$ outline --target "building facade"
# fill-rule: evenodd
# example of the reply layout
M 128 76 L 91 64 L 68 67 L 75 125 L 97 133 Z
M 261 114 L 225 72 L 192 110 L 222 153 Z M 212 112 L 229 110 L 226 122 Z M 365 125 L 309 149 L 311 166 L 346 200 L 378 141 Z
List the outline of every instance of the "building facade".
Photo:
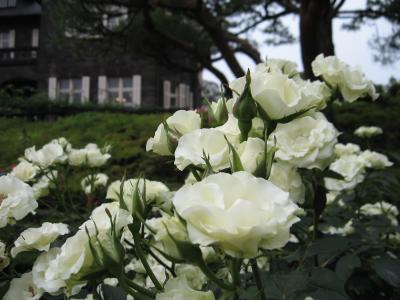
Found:
M 66 99 L 71 103 L 83 103 L 92 102 L 101 104 L 112 103 L 138 108 L 193 108 L 196 104 L 193 99 L 199 98 L 200 90 L 200 78 L 199 73 L 184 72 L 158 64 L 156 60 L 149 57 L 131 56 L 115 58 L 111 55 L 106 55 L 100 58 L 87 56 L 78 58 L 67 50 L 59 49 L 50 38 L 52 28 L 49 19 L 50 11 L 45 1 L 23 0 L 0 0 L 0 89 L 11 85 L 18 88 L 27 88 L 48 93 L 49 99 Z

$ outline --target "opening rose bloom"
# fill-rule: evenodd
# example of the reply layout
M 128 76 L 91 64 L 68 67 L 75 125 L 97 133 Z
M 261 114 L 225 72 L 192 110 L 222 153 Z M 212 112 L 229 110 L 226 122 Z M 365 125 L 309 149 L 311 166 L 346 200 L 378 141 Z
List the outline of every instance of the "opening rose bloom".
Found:
M 361 126 L 355 130 L 354 133 L 357 136 L 363 138 L 370 138 L 379 135 L 383 134 L 383 130 L 379 127 L 375 126 Z
M 44 222 L 41 227 L 37 228 L 29 228 L 23 231 L 14 243 L 14 246 L 11 250 L 11 254 L 14 258 L 18 253 L 31 250 L 36 249 L 40 251 L 48 251 L 51 243 L 55 241 L 59 235 L 64 235 L 69 233 L 68 226 L 62 223 L 54 223 Z
M 21 180 L 25 182 L 32 181 L 39 171 L 40 170 L 38 166 L 36 166 L 31 163 L 26 161 L 27 160 L 22 160 L 18 165 L 13 168 L 12 173 L 15 176 Z
M 175 165 L 180 171 L 191 165 L 205 167 L 205 164 L 203 151 L 209 156 L 209 160 L 211 165 L 215 171 L 221 170 L 229 167 L 229 148 L 223 133 L 217 129 L 213 128 L 208 129 L 204 128 L 205 129 L 199 129 L 184 135 L 180 138 L 175 153 Z
M 250 87 L 253 98 L 268 116 L 270 119 L 277 120 L 301 111 L 312 109 L 317 110 L 324 108 L 326 106 L 326 102 L 330 97 L 330 91 L 325 83 L 318 81 L 305 81 L 299 78 L 292 78 L 292 74 L 296 74 L 297 72 L 294 67 L 290 67 L 290 62 L 269 63 L 269 59 L 266 64 L 257 65 L 255 69 L 251 73 L 251 82 Z M 241 77 L 231 83 L 230 87 L 239 94 L 243 92 L 245 80 L 245 77 Z M 285 71 L 285 66 L 289 66 L 289 69 Z
M 353 102 L 360 98 L 369 95 L 374 101 L 380 96 L 376 92 L 372 81 L 368 80 L 364 73 L 357 68 L 353 68 L 348 65 L 334 56 L 323 57 L 325 56 L 321 53 L 312 63 L 313 72 L 316 77 L 321 76 L 331 87 L 339 89 L 345 101 L 349 102 Z
M 34 214 L 36 209 L 38 205 L 37 201 L 35 200 L 34 191 L 30 186 L 14 176 L 9 174 L 10 175 L 2 176 L 0 178 L 0 228 L 5 227 L 10 221 L 12 222 L 15 220 L 20 220 L 27 216 L 30 213 Z
M 173 115 L 166 119 L 166 123 L 167 123 L 171 130 L 176 131 L 180 135 L 188 133 L 200 128 L 201 124 L 201 119 L 199 115 L 195 111 L 191 111 L 179 110 L 173 114 Z M 157 129 L 154 136 L 147 141 L 146 147 L 146 151 L 152 151 L 160 155 L 172 155 L 171 151 L 168 144 L 167 132 L 165 128 L 164 129 L 164 124 L 160 124 Z
M 276 138 L 278 150 L 275 157 L 278 161 L 287 162 L 300 168 L 306 168 L 310 169 L 314 168 L 323 169 L 327 167 L 334 157 L 334 145 L 336 144 L 339 133 L 335 128 L 325 117 L 322 113 L 315 113 L 315 114 L 296 119 L 288 123 L 282 124 L 278 124 L 276 129 L 271 135 L 268 142 L 271 146 L 274 144 L 274 138 Z
M 202 246 L 217 245 L 228 254 L 235 257 L 250 258 L 255 257 L 260 249 L 274 249 L 283 247 L 290 239 L 290 227 L 300 219 L 295 215 L 299 212 L 298 206 L 289 199 L 289 193 L 283 191 L 267 180 L 253 176 L 245 171 L 232 174 L 222 173 L 211 175 L 200 182 L 190 185 L 186 185 L 176 192 L 173 199 L 173 203 L 177 212 L 187 223 L 188 236 L 191 242 Z
M 67 158 L 63 148 L 59 143 L 55 142 L 50 142 L 42 147 L 40 150 L 36 150 L 35 146 L 25 149 L 25 159 L 42 168 L 46 168 L 56 163 L 64 163 Z

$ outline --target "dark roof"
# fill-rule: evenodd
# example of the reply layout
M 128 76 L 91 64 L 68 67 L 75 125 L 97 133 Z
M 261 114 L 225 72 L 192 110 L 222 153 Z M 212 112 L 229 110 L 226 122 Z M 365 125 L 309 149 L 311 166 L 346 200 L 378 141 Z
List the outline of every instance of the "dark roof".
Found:
M 0 11 L 0 17 L 12 17 L 21 16 L 36 15 L 40 15 L 42 11 L 41 3 L 40 5 L 39 2 L 41 1 L 29 0 L 15 0 L 17 1 L 17 3 L 16 7 L 12 8 L 1 8 Z

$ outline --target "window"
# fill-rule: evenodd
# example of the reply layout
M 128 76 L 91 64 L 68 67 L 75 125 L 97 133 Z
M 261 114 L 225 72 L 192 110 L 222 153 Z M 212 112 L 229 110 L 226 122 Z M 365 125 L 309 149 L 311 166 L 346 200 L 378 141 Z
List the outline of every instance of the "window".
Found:
M 132 77 L 128 77 L 124 78 L 108 78 L 107 83 L 108 101 L 111 102 L 115 102 L 123 104 L 124 103 L 132 104 L 133 100 L 133 81 Z
M 193 105 L 193 94 L 191 91 L 190 86 L 184 83 L 172 82 L 166 79 L 163 84 L 163 102 L 164 108 L 191 108 Z
M 127 7 L 121 6 L 116 6 L 112 5 L 107 7 L 106 8 L 107 13 L 103 14 L 103 26 L 109 29 L 110 30 L 118 29 L 118 27 L 124 23 L 127 20 L 128 16 L 128 11 Z
M 67 99 L 70 103 L 74 103 L 77 104 L 82 102 L 82 79 L 60 79 L 59 81 L 58 92 L 58 96 L 62 98 Z
M 9 8 L 16 7 L 16 2 L 18 1 L 14 0 L 0 0 L 0 8 Z
M 1 49 L 6 48 L 11 48 L 11 31 L 2 31 L 4 32 L 0 32 L 0 47 Z
M 9 30 L 7 31 L 0 31 L 0 49 L 7 49 L 14 48 L 15 36 L 15 30 Z M 15 58 L 14 57 L 14 52 L 10 51 L 2 51 L 0 59 L 6 60 Z
M 32 30 L 32 48 L 37 48 L 39 45 L 39 29 L 36 28 Z M 37 50 L 35 49 L 36 50 L 32 50 L 31 54 L 32 58 L 37 58 Z

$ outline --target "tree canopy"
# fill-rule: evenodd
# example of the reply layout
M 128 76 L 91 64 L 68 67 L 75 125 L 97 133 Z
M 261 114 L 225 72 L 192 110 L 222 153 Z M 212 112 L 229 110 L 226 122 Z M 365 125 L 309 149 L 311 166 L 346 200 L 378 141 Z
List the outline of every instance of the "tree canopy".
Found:
M 195 72 L 205 68 L 215 75 L 223 83 L 227 82 L 226 75 L 213 64 L 222 59 L 236 77 L 243 76 L 246 71 L 237 58 L 238 53 L 244 54 L 256 63 L 263 61 L 257 48 L 262 42 L 276 45 L 295 42 L 295 38 L 283 20 L 284 16 L 299 15 L 300 40 L 305 76 L 312 77 L 311 62 L 318 54 L 334 55 L 334 47 L 332 35 L 332 21 L 336 18 L 345 19 L 345 29 L 357 30 L 368 21 L 383 18 L 392 23 L 392 33 L 387 36 L 374 36 L 370 45 L 381 54 L 375 58 L 384 63 L 389 63 L 399 57 L 400 41 L 400 0 L 367 0 L 362 9 L 348 10 L 343 9 L 346 0 L 134 0 L 71 0 L 57 2 L 53 16 L 54 27 L 60 29 L 58 37 L 62 36 L 66 29 L 70 33 L 68 45 L 73 37 L 77 43 L 84 38 L 106 38 L 107 42 L 101 44 L 108 50 L 120 50 L 152 56 L 164 63 L 189 71 Z M 250 37 L 254 29 L 261 30 L 265 33 L 265 41 L 256 41 Z M 180 54 L 170 49 L 178 49 Z

